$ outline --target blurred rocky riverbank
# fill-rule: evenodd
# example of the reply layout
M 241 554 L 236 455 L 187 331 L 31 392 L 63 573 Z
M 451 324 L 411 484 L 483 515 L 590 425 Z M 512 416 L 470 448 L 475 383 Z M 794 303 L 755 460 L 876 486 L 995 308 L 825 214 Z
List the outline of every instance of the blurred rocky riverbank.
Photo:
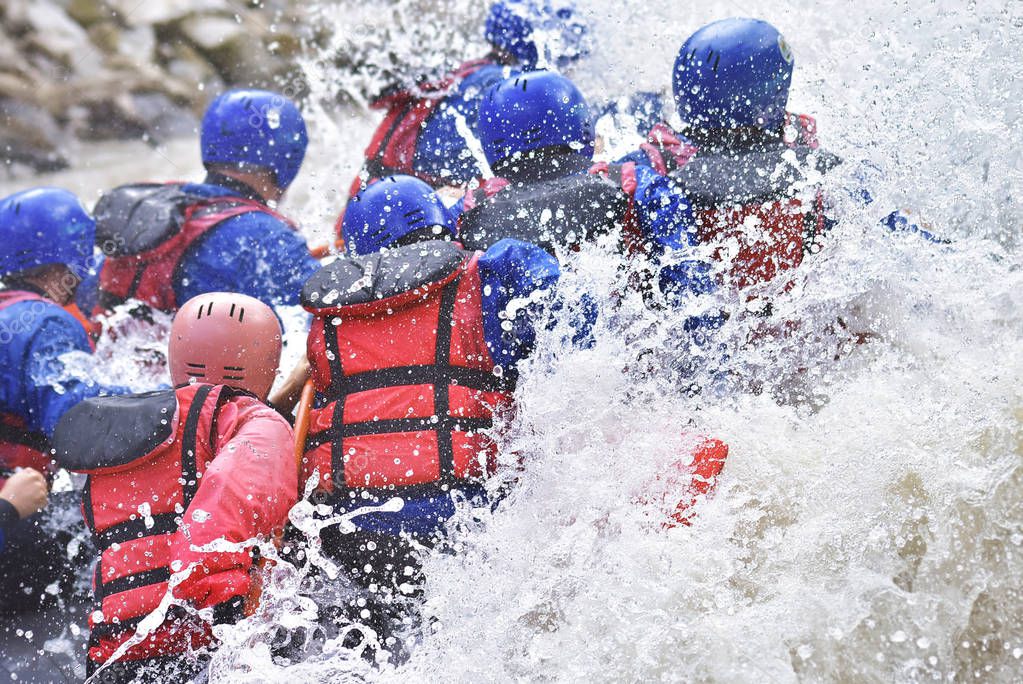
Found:
M 10 174 L 24 170 L 51 171 L 67 166 L 74 142 L 143 137 L 158 142 L 193 132 L 210 94 L 233 84 L 272 85 L 288 78 L 306 35 L 306 4 L 269 0 L 256 6 L 233 0 L 6 0 L 0 7 L 0 151 Z
M 470 0 L 390 0 L 371 6 L 345 0 L 311 3 L 273 0 L 6 0 L 0 4 L 0 158 L 6 177 L 59 170 L 74 163 L 77 143 L 134 139 L 159 144 L 178 137 L 193 135 L 206 103 L 226 86 L 273 87 L 297 98 L 308 92 L 303 66 L 320 60 L 314 71 L 338 76 L 314 89 L 317 96 L 360 101 L 376 87 L 406 70 L 410 59 L 426 70 L 440 65 L 445 53 L 457 54 L 474 37 L 464 35 L 463 25 L 451 19 L 480 13 Z

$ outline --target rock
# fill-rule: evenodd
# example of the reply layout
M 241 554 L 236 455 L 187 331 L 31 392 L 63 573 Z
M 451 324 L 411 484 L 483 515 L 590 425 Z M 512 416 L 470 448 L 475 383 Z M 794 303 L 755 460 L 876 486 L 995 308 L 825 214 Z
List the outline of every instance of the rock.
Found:
M 4 72 L 23 75 L 28 73 L 29 69 L 28 64 L 21 54 L 17 43 L 5 32 L 0 29 L 0 72 Z
M 78 139 L 93 141 L 142 137 L 146 132 L 145 126 L 135 116 L 131 95 L 125 92 L 113 97 L 105 97 L 83 102 L 79 107 L 75 107 L 72 129 Z
M 115 10 L 122 21 L 129 26 L 152 25 L 160 25 L 178 21 L 192 14 L 201 12 L 232 11 L 228 3 L 224 0 L 145 0 L 141 2 L 137 0 L 106 0 L 110 7 Z
M 121 39 L 121 27 L 116 23 L 112 21 L 104 21 L 96 23 L 89 27 L 88 33 L 93 44 L 106 53 L 109 54 L 117 52 Z
M 242 23 L 235 19 L 223 16 L 198 15 L 190 17 L 180 23 L 180 30 L 184 36 L 204 54 L 217 50 L 230 43 L 243 38 L 251 39 Z
M 33 94 L 32 87 L 30 83 L 18 75 L 0 72 L 0 99 L 23 100 L 30 100 Z
M 127 57 L 135 64 L 151 64 L 154 60 L 157 43 L 156 33 L 151 26 L 143 26 L 123 28 L 113 21 L 102 21 L 90 27 L 89 34 L 93 43 L 109 55 L 115 54 Z
M 193 47 L 184 41 L 179 40 L 162 46 L 161 55 L 167 64 L 166 69 L 168 74 L 179 81 L 190 86 L 194 94 L 197 103 L 204 99 L 202 95 L 203 91 L 210 91 L 215 92 L 223 89 L 224 83 L 214 66 Z
M 39 172 L 55 171 L 66 167 L 68 163 L 64 150 L 68 139 L 54 119 L 45 109 L 27 103 L 0 97 L 0 157 L 5 165 L 24 164 Z
M 151 26 L 145 25 L 127 29 L 121 33 L 117 49 L 120 54 L 132 58 L 138 63 L 151 63 L 154 57 L 156 46 L 156 35 L 154 30 Z
M 303 47 L 301 39 L 296 35 L 285 33 L 273 34 L 271 41 L 267 46 L 268 50 L 274 55 L 279 58 L 291 58 L 299 56 Z
M 8 14 L 9 20 L 27 27 L 30 32 L 30 42 L 48 54 L 68 62 L 90 48 L 91 44 L 85 30 L 77 23 L 60 7 L 49 2 L 30 2 L 26 5 L 14 5 L 18 10 L 13 17 Z
M 194 135 L 199 127 L 199 118 L 187 108 L 176 103 L 163 93 L 140 93 L 132 96 L 132 102 L 134 113 L 138 121 L 145 127 L 147 135 L 155 142 L 163 142 L 178 137 Z
M 227 84 L 280 87 L 278 79 L 287 76 L 306 39 L 313 35 L 313 20 L 320 11 L 286 0 L 37 0 L 0 0 L 0 163 L 8 173 L 55 169 L 67 164 L 67 152 L 76 136 L 86 140 L 143 137 L 159 143 L 178 136 L 194 136 L 204 105 Z M 291 86 L 298 88 L 301 80 L 292 74 Z
M 108 20 L 112 17 L 112 12 L 103 0 L 70 0 L 66 5 L 66 10 L 69 16 L 81 25 L 85 27 L 89 27 L 101 21 Z
M 281 64 L 264 44 L 261 36 L 261 22 L 250 18 L 243 18 L 240 23 L 237 19 L 215 16 L 195 16 L 183 21 L 180 26 L 181 32 L 216 69 L 226 82 L 249 85 L 270 85 L 273 81 L 273 77 L 281 71 Z
M 74 113 L 72 127 L 79 139 L 99 141 L 112 139 L 141 138 L 153 143 L 161 143 L 177 137 L 195 134 L 199 124 L 198 118 L 187 105 L 180 104 L 164 93 L 158 92 L 125 92 L 112 97 L 101 97 L 83 103 Z
M 73 74 L 93 74 L 102 69 L 102 54 L 91 42 L 87 32 L 80 26 L 60 7 L 45 0 L 26 3 L 17 0 L 13 0 L 6 10 L 7 25 L 22 37 L 23 44 L 33 49 L 26 50 L 22 46 L 21 53 L 44 78 L 51 80 L 65 80 Z

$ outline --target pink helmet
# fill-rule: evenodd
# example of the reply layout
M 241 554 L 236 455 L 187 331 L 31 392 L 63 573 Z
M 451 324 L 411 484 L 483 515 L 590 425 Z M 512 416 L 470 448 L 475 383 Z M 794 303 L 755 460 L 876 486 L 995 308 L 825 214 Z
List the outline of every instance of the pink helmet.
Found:
M 193 381 L 214 384 L 222 384 L 249 391 L 265 401 L 277 374 L 282 347 L 282 328 L 272 309 L 262 302 L 246 295 L 218 292 L 196 296 L 185 303 L 176 314 L 171 327 L 169 347 L 169 367 L 172 383 L 179 386 Z

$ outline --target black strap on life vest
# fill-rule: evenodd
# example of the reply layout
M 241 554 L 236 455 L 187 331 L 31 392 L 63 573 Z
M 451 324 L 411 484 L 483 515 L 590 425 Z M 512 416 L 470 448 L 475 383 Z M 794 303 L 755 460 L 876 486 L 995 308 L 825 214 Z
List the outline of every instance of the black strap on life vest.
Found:
M 98 294 L 98 303 L 101 308 L 108 311 L 127 302 L 131 299 L 135 298 L 142 279 L 148 267 L 148 263 L 142 261 L 134 273 L 133 278 L 126 295 L 122 297 L 101 288 Z
M 510 370 L 499 377 L 491 372 L 451 365 L 450 359 L 454 310 L 461 278 L 460 274 L 442 289 L 438 316 L 435 361 L 432 366 L 421 365 L 382 369 L 345 376 L 339 350 L 336 326 L 326 323 L 325 338 L 333 382 L 327 392 L 336 398 L 330 429 L 308 436 L 306 443 L 307 452 L 330 442 L 334 488 L 345 487 L 343 439 L 348 437 L 409 432 L 431 431 L 436 432 L 440 467 L 440 481 L 428 486 L 449 485 L 456 483 L 454 463 L 453 431 L 474 432 L 489 429 L 493 424 L 492 418 L 462 418 L 450 416 L 450 386 L 457 385 L 481 391 L 511 391 L 517 376 Z M 425 384 L 433 385 L 435 417 L 380 420 L 346 424 L 344 420 L 345 405 L 349 396 L 356 393 L 394 387 Z
M 96 584 L 96 600 L 101 601 L 105 597 L 140 588 L 169 581 L 171 575 L 169 567 L 161 567 L 150 570 L 124 576 L 105 582 L 100 577 L 100 583 Z
M 379 139 L 379 143 L 372 158 L 366 159 L 365 168 L 370 178 L 379 178 L 401 171 L 387 166 L 383 163 L 383 159 L 387 152 L 394 134 L 418 102 L 415 98 L 409 97 L 385 134 Z
M 394 175 L 405 174 L 405 170 L 385 165 L 380 158 L 375 158 L 371 159 L 367 159 L 364 163 L 363 169 L 367 179 L 370 180 L 384 178 Z
M 179 515 L 174 513 L 163 513 L 144 518 L 140 517 L 111 527 L 100 533 L 95 533 L 95 522 L 92 511 L 90 477 L 83 492 L 84 508 L 89 526 L 93 531 L 96 544 L 102 560 L 102 554 L 113 545 L 153 536 L 171 534 L 177 531 L 179 523 Z M 197 458 L 198 450 L 198 428 L 204 406 L 215 386 L 203 384 L 194 395 L 184 426 L 181 445 L 182 469 L 183 507 L 187 509 L 195 495 L 198 488 Z M 104 598 L 121 592 L 168 581 L 170 577 L 169 568 L 159 568 L 121 577 L 104 583 L 99 572 L 102 561 L 97 564 L 97 579 L 94 590 L 96 600 L 101 603 Z
M 442 293 L 437 326 L 435 364 L 442 381 L 434 383 L 434 411 L 438 419 L 437 442 L 440 478 L 442 484 L 446 481 L 453 483 L 455 479 L 452 432 L 455 426 L 450 419 L 450 377 L 446 372 L 450 367 L 450 356 L 454 310 L 461 274 L 443 288 Z M 493 424 L 488 419 L 486 428 Z
M 324 335 L 328 361 L 331 372 L 331 382 L 327 391 L 329 396 L 341 397 L 345 394 L 344 387 L 347 380 L 344 375 L 340 357 L 340 350 L 337 326 L 332 320 L 326 320 L 324 324 Z
M 197 437 L 200 418 L 204 406 L 214 386 L 210 385 L 204 385 L 196 392 L 185 423 L 182 440 L 182 479 L 184 507 L 187 509 L 198 490 L 198 448 Z M 213 435 L 215 431 L 216 410 L 213 414 L 214 423 L 209 434 Z

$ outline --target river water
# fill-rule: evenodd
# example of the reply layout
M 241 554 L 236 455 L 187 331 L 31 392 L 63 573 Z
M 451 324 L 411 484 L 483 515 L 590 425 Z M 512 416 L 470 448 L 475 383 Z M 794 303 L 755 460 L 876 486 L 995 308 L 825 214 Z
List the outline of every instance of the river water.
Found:
M 504 451 L 527 464 L 510 498 L 494 514 L 466 509 L 459 518 L 459 553 L 429 559 L 425 609 L 430 628 L 405 665 L 374 670 L 335 643 L 302 665 L 277 665 L 260 641 L 277 627 L 309 624 L 313 607 L 294 597 L 299 578 L 281 575 L 257 618 L 221 631 L 225 644 L 211 669 L 214 681 L 481 680 L 856 681 L 1017 681 L 1023 677 L 1023 316 L 1019 240 L 1023 217 L 1023 4 L 1016 2 L 803 3 L 754 1 L 708 7 L 669 0 L 595 0 L 584 8 L 598 28 L 595 53 L 574 74 L 593 99 L 667 86 L 674 52 L 686 34 L 708 20 L 739 14 L 762 16 L 780 27 L 797 56 L 792 109 L 817 115 L 823 145 L 846 160 L 826 183 L 841 221 L 822 253 L 807 262 L 790 288 L 767 291 L 776 311 L 769 321 L 742 312 L 746 302 L 720 294 L 671 313 L 652 311 L 620 287 L 617 258 L 595 248 L 577 255 L 561 288 L 570 304 L 588 294 L 602 305 L 594 346 L 574 351 L 558 325 L 544 335 L 517 391 L 517 421 L 501 434 Z M 286 204 L 316 240 L 325 239 L 372 125 L 372 117 L 313 109 L 311 163 Z M 183 141 L 156 152 L 136 143 L 88 149 L 84 167 L 49 178 L 91 197 L 103 187 L 140 178 L 196 177 L 195 142 Z M 700 504 L 694 526 L 665 530 L 658 523 L 670 491 L 663 474 L 681 451 L 682 429 L 717 436 L 732 448 L 716 495 Z M 723 305 L 735 312 L 692 376 L 678 373 L 679 359 L 693 354 L 680 323 L 687 314 Z M 945 246 L 882 232 L 873 224 L 895 207 L 911 208 L 953 243 Z M 314 94 L 345 86 L 345 78 L 312 58 L 306 66 Z M 866 183 L 876 201 L 866 208 L 847 192 Z M 396 52 L 423 53 L 429 45 L 398 44 Z M 36 181 L 0 185 L 2 193 Z M 438 23 L 437 45 L 449 37 Z M 694 381 L 703 392 L 682 391 Z

